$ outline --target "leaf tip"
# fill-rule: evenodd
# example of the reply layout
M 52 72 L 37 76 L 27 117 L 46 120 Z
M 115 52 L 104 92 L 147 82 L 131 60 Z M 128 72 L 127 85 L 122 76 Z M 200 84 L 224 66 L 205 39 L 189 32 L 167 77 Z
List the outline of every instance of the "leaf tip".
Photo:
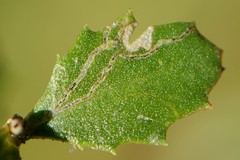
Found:
M 214 107 L 212 104 L 208 103 L 204 108 L 207 110 L 211 110 L 215 108 Z
M 159 145 L 167 147 L 168 145 L 167 141 L 166 143 L 166 138 L 162 138 L 164 139 L 161 139 L 157 141 L 153 140 L 155 141 L 151 140 L 149 143 L 149 144 L 158 145 Z
M 89 26 L 86 24 L 85 24 L 82 29 L 83 31 L 87 31 L 91 30 Z
M 55 55 L 57 56 L 57 62 L 60 60 L 61 56 L 59 54 Z
M 115 149 L 111 149 L 109 152 L 113 155 L 116 156 L 116 150 Z
M 126 13 L 121 16 L 117 21 L 118 22 L 124 25 L 126 25 L 130 24 L 137 21 L 136 20 L 134 17 L 133 12 L 130 8 Z

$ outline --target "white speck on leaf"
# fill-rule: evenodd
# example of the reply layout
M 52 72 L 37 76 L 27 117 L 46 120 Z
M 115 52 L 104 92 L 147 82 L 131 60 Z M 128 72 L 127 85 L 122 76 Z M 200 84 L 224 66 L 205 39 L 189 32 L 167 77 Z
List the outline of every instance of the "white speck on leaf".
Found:
M 136 118 L 139 119 L 140 119 L 148 121 L 153 121 L 153 119 L 149 117 L 147 117 L 143 115 L 140 115 Z

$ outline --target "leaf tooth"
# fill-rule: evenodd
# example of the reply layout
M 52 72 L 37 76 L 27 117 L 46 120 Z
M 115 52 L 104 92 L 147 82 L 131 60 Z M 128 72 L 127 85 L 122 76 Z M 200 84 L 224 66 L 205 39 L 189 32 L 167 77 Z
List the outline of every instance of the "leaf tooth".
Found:
M 82 31 L 92 31 L 90 27 L 86 24 L 82 27 Z
M 137 21 L 136 20 L 134 17 L 133 13 L 131 9 L 130 9 L 118 19 L 117 22 L 123 25 L 124 26 L 131 24 Z
M 80 35 L 82 33 L 96 33 L 94 34 L 98 33 L 92 29 L 87 25 L 89 24 L 85 24 L 82 28 L 81 33 L 80 31 Z M 97 32 L 101 32 L 103 31 L 99 31 Z
M 205 109 L 210 110 L 214 109 L 214 107 L 211 103 L 207 102 L 209 103 L 204 107 Z

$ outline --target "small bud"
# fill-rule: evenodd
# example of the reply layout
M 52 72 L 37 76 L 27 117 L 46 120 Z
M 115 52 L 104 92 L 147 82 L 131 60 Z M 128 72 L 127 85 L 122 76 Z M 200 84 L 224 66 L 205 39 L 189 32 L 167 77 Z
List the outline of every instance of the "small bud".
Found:
M 24 138 L 25 136 L 24 121 L 24 119 L 20 116 L 16 114 L 14 115 L 8 120 L 6 124 L 7 124 L 9 131 L 12 136 L 20 138 Z

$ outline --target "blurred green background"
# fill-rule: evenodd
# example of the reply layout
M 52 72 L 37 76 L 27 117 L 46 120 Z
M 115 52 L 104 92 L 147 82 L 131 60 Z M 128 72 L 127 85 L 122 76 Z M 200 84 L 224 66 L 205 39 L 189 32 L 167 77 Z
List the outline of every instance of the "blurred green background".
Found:
M 227 159 L 236 160 L 240 159 L 240 80 L 240 47 L 239 43 L 240 31 L 240 1 L 236 0 L 154 0 L 140 1 L 123 0 L 119 1 L 109 0 L 90 0 L 86 1 L 78 0 L 40 0 L 0 0 L 0 124 L 4 124 L 5 121 L 15 113 L 26 116 L 33 107 L 46 88 L 48 82 L 56 59 L 56 54 L 64 54 L 71 48 L 74 41 L 84 24 L 88 24 L 92 29 L 97 30 L 109 25 L 117 18 L 131 8 L 135 16 L 139 23 L 139 26 L 133 36 L 136 37 L 150 25 L 167 23 L 179 21 L 195 21 L 200 32 L 217 45 L 224 50 L 223 59 L 223 65 L 226 69 L 221 78 L 210 94 L 210 101 L 216 109 L 199 112 L 180 120 L 170 127 L 167 136 L 169 147 L 147 145 L 125 144 L 117 148 L 117 157 L 107 153 L 86 148 L 82 151 L 75 151 L 68 153 L 70 146 L 69 144 L 47 140 L 32 140 L 21 146 L 21 154 L 24 160 L 40 160 L 44 159 L 75 160 L 83 159 L 88 160 L 108 159 L 109 160 L 130 160 L 134 159 L 143 160 L 204 160 L 225 160 Z

